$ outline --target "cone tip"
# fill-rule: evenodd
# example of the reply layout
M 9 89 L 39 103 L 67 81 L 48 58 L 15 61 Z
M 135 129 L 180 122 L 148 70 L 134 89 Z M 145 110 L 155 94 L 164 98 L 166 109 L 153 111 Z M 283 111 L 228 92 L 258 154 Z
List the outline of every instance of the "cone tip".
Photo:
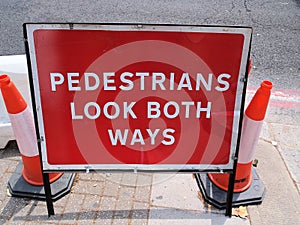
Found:
M 2 75 L 0 75 L 0 88 L 5 86 L 9 84 L 10 82 L 10 77 L 8 75 L 4 74 Z
M 273 84 L 271 84 L 273 83 L 267 80 L 265 80 L 261 83 L 261 87 L 271 90 L 269 89 L 272 89 Z

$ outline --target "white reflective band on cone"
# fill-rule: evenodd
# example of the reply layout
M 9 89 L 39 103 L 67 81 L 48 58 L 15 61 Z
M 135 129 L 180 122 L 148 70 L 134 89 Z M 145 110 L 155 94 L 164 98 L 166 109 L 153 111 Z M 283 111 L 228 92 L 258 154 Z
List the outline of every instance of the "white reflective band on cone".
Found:
M 28 157 L 32 157 L 38 155 L 38 149 L 36 139 L 35 127 L 34 124 L 32 112 L 28 106 L 27 107 L 23 112 L 22 112 L 15 114 L 9 114 L 9 118 L 10 118 L 17 143 L 21 154 Z
M 246 115 L 245 114 L 243 121 L 243 125 L 242 129 L 240 146 L 239 150 L 238 163 L 241 163 L 246 164 L 250 162 L 254 159 L 255 150 L 258 142 L 259 137 L 263 123 L 263 121 L 256 121 L 251 119 Z

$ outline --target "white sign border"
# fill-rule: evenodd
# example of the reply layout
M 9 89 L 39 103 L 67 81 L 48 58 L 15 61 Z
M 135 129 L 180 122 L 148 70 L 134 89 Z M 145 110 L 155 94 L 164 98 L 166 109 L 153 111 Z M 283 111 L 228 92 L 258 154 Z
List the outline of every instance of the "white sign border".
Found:
M 160 171 L 188 171 L 218 171 L 233 170 L 233 162 L 236 152 L 237 143 L 241 110 L 245 92 L 246 79 L 246 71 L 250 49 L 252 32 L 252 28 L 248 27 L 220 26 L 204 26 L 182 25 L 157 25 L 135 24 L 94 24 L 64 23 L 58 24 L 52 23 L 47 24 L 33 23 L 26 23 L 24 26 L 24 31 L 27 39 L 28 49 L 26 53 L 30 60 L 30 71 L 33 87 L 31 87 L 32 95 L 36 108 L 35 107 L 37 118 L 36 116 L 39 131 L 40 149 L 44 171 L 87 171 L 91 170 L 102 171 L 147 171 L 151 172 Z M 220 33 L 225 33 L 240 34 L 244 35 L 244 45 L 239 72 L 238 83 L 236 94 L 234 115 L 229 162 L 226 164 L 211 165 L 213 164 L 157 164 L 153 165 L 139 164 L 78 164 L 56 165 L 52 165 L 48 163 L 47 156 L 46 140 L 45 136 L 41 101 L 40 96 L 40 91 L 34 41 L 33 34 L 35 30 L 44 30 L 42 29 L 69 30 L 87 30 L 132 31 L 136 31 L 140 30 L 144 31 L 185 32 L 197 32 Z

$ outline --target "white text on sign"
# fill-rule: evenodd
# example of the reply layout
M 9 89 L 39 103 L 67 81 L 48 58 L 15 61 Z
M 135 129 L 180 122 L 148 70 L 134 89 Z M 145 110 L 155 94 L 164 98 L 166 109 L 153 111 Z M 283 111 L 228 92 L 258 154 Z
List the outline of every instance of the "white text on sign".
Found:
M 146 86 L 145 81 L 147 77 L 151 77 L 151 82 L 149 86 L 153 91 L 158 90 L 177 90 L 177 91 L 185 89 L 188 90 L 202 90 L 211 91 L 213 87 L 216 91 L 223 92 L 228 90 L 230 86 L 228 80 L 231 76 L 230 74 L 224 73 L 217 75 L 215 85 L 213 82 L 214 75 L 211 73 L 204 75 L 201 73 L 196 74 L 195 84 L 193 86 L 189 73 L 184 73 L 180 74 L 180 79 L 179 83 L 175 87 L 175 73 L 169 73 L 169 80 L 164 73 L 160 72 L 155 72 L 151 73 L 147 72 L 138 72 L 134 73 L 128 72 L 124 72 L 120 74 L 120 80 L 122 83 L 122 85 L 116 86 L 115 81 L 116 76 L 114 72 L 104 72 L 101 77 L 94 73 L 88 73 L 83 73 L 83 78 L 84 83 L 83 87 L 79 86 L 80 78 L 80 73 L 69 73 L 65 76 L 60 73 L 50 73 L 51 89 L 52 91 L 56 91 L 58 86 L 64 84 L 66 81 L 68 86 L 68 91 L 93 91 L 99 88 L 102 82 L 104 91 L 113 91 L 119 89 L 123 91 L 128 91 L 133 90 L 134 86 L 134 82 L 131 80 L 134 76 L 140 79 L 138 90 L 145 90 Z
M 86 91 L 86 92 L 99 90 L 104 91 L 128 91 L 135 90 L 142 91 L 149 90 L 154 92 L 159 91 L 200 91 L 211 92 L 209 91 L 224 92 L 230 88 L 229 80 L 232 76 L 227 73 L 222 73 L 216 76 L 212 73 L 204 74 L 200 73 L 194 74 L 193 79 L 186 71 L 180 74 L 176 74 L 172 72 L 167 75 L 161 72 L 125 72 L 116 75 L 114 72 L 103 72 L 100 76 L 91 72 L 86 72 L 82 74 L 76 72 L 72 72 L 64 74 L 53 71 L 50 75 L 51 92 L 56 92 L 60 88 L 66 89 L 71 92 Z M 145 111 L 147 119 L 158 119 L 162 117 L 169 119 L 180 117 L 180 119 L 199 118 L 211 119 L 212 102 L 207 100 L 203 101 L 190 101 L 190 99 L 186 101 L 167 101 L 163 103 L 151 100 L 147 102 Z M 102 117 L 112 120 L 119 119 L 138 119 L 137 112 L 133 109 L 137 103 L 136 101 L 128 102 L 126 101 L 122 102 L 108 101 L 101 105 L 94 101 L 89 101 L 79 107 L 73 100 L 70 104 L 71 120 L 95 120 Z M 145 145 L 145 140 L 140 129 L 134 129 L 130 135 L 130 129 L 116 129 L 114 130 L 108 128 L 107 133 L 111 142 L 112 146 L 121 145 Z M 156 139 L 159 139 L 163 145 L 171 145 L 175 143 L 174 133 L 177 131 L 171 128 L 159 129 L 161 128 L 151 129 L 147 128 L 146 133 L 151 140 L 150 145 L 156 145 Z

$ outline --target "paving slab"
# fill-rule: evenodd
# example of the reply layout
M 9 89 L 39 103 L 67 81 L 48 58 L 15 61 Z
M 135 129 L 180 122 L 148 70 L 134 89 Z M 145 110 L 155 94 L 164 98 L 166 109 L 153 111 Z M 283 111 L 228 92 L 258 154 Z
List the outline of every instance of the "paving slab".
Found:
M 153 174 L 153 182 L 151 196 L 151 205 L 159 207 L 168 207 L 180 209 L 196 210 L 200 210 L 205 211 L 204 206 L 200 199 L 198 197 L 198 188 L 196 183 L 192 175 L 193 174 L 176 174 L 172 176 L 169 174 Z
M 181 209 L 167 208 L 158 207 L 154 208 L 151 208 L 150 213 L 149 221 L 148 225 L 171 225 L 169 224 L 176 225 L 199 225 L 197 224 L 206 225 L 250 225 L 250 223 L 247 219 L 243 219 L 236 217 L 228 218 L 221 214 L 208 213 L 204 213 L 201 211 L 196 211 Z
M 262 204 L 257 206 L 248 206 L 248 212 L 249 210 L 251 224 L 269 225 L 270 224 L 274 225 L 291 224 L 300 225 L 300 202 L 299 193 L 296 187 L 278 150 L 271 144 L 261 140 L 258 145 L 256 153 L 256 157 L 259 159 L 257 170 L 267 190 L 265 197 Z

